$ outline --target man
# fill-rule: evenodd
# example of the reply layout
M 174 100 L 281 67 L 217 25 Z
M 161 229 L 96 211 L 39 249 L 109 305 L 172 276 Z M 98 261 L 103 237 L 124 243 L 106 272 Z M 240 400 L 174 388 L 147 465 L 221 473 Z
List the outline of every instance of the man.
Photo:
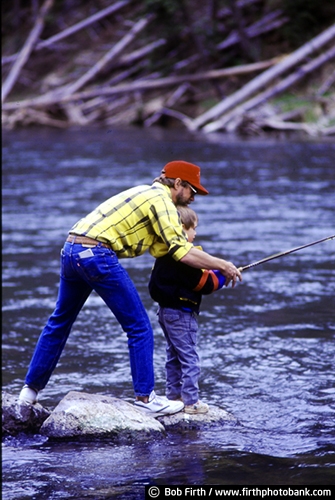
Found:
M 160 177 L 154 180 L 153 184 L 134 187 L 110 198 L 73 226 L 61 252 L 60 286 L 56 306 L 38 340 L 19 399 L 33 405 L 37 400 L 38 392 L 44 388 L 57 364 L 74 322 L 92 290 L 96 291 L 113 313 L 127 335 L 132 379 L 136 399 L 134 403 L 138 409 L 154 417 L 179 412 L 184 406 L 181 401 L 170 401 L 154 393 L 153 346 L 153 332 L 149 319 L 135 287 L 124 268 L 119 264 L 119 259 L 139 256 L 148 250 L 156 257 L 154 247 L 195 268 L 218 269 L 226 278 L 226 286 L 231 282 L 235 285 L 237 278 L 241 280 L 241 274 L 232 263 L 212 256 L 193 247 L 186 239 L 182 229 L 176 205 L 187 205 L 194 201 L 195 194 L 207 195 L 208 191 L 200 184 L 200 168 L 194 164 L 182 161 L 172 161 L 165 166 Z

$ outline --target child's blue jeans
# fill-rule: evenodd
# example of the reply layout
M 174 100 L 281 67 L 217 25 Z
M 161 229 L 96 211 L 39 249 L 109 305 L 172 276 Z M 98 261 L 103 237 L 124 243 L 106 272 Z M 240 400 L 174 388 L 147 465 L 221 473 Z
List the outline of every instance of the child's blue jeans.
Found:
M 199 399 L 198 395 L 199 391 L 198 381 L 200 373 L 199 357 L 197 353 L 197 329 L 198 325 L 195 313 L 164 307 L 160 307 L 158 314 L 159 322 L 162 328 L 167 341 L 166 350 L 166 396 L 170 399 L 175 400 L 181 397 L 185 405 L 190 405 L 196 403 Z
M 55 308 L 39 338 L 26 377 L 25 383 L 38 390 L 44 389 L 52 373 L 56 366 L 69 335 L 72 325 L 93 289 L 97 292 L 113 313 L 123 329 L 127 333 L 132 378 L 135 395 L 140 396 L 146 396 L 150 394 L 154 387 L 153 354 L 153 332 L 148 316 L 135 287 L 128 274 L 120 264 L 116 254 L 111 250 L 101 245 L 91 248 L 86 248 L 79 244 L 66 242 L 61 252 L 61 263 L 60 284 L 57 302 Z

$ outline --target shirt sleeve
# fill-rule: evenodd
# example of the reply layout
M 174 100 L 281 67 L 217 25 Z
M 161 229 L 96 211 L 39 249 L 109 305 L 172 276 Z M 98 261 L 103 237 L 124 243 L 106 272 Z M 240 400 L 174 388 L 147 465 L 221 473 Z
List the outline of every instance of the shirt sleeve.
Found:
M 218 270 L 214 270 L 196 269 L 183 263 L 180 263 L 180 267 L 181 271 L 179 278 L 181 283 L 186 287 L 193 290 L 195 292 L 199 292 L 203 295 L 207 295 L 212 293 L 220 289 L 224 286 L 226 279 Z M 202 250 L 201 246 L 194 247 Z
M 219 271 L 207 270 L 202 270 L 202 275 L 199 280 L 197 285 L 193 289 L 194 291 L 199 292 L 204 295 L 213 293 L 213 292 L 218 290 L 222 288 L 225 282 L 225 278 Z
M 209 270 L 205 270 L 194 268 L 183 263 L 182 262 L 178 263 L 178 272 L 173 272 L 170 264 L 171 274 L 167 270 L 169 267 L 169 262 L 163 259 L 159 268 L 160 273 L 158 278 L 156 277 L 162 284 L 163 280 L 165 283 L 173 281 L 179 285 L 180 289 L 188 290 L 199 293 L 202 295 L 208 295 L 218 290 L 223 287 L 226 278 L 220 273 L 221 277 L 217 276 L 216 271 Z M 164 271 L 162 274 L 162 266 L 164 266 Z

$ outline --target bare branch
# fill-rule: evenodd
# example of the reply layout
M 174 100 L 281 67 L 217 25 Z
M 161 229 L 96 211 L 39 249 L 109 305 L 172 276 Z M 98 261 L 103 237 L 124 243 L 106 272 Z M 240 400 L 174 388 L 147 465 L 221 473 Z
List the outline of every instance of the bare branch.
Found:
M 192 130 L 196 130 L 214 118 L 222 115 L 230 109 L 242 102 L 248 97 L 267 84 L 292 67 L 296 65 L 308 56 L 335 38 L 335 23 L 319 35 L 299 48 L 273 67 L 267 70 L 247 83 L 244 87 L 240 89 L 195 119 L 192 124 Z
M 42 6 L 39 14 L 36 20 L 35 24 L 26 41 L 7 77 L 2 87 L 2 102 L 3 104 L 12 89 L 19 75 L 22 68 L 29 58 L 29 57 L 38 38 L 44 27 L 45 19 L 46 16 L 53 4 L 54 0 L 46 0 Z
M 89 81 L 93 79 L 102 69 L 106 65 L 123 51 L 127 45 L 128 45 L 133 41 L 137 34 L 143 30 L 151 20 L 153 20 L 154 16 L 149 16 L 140 20 L 135 24 L 129 32 L 91 68 L 75 82 L 65 87 L 65 89 L 62 89 L 64 97 L 65 96 L 71 95 L 82 87 Z
M 274 86 L 262 92 L 243 104 L 237 107 L 230 112 L 223 116 L 218 120 L 208 124 L 204 128 L 204 132 L 213 132 L 225 126 L 229 121 L 242 114 L 252 109 L 285 90 L 304 77 L 304 76 L 318 68 L 322 65 L 335 57 L 335 45 L 319 56 L 298 69 L 298 70 L 291 74 Z
M 95 96 L 119 94 L 131 92 L 138 90 L 148 90 L 178 85 L 182 83 L 222 78 L 237 75 L 246 74 L 264 69 L 272 66 L 277 63 L 280 58 L 276 58 L 266 61 L 217 70 L 213 70 L 198 74 L 182 75 L 151 80 L 139 81 L 132 83 L 120 85 L 112 87 L 98 87 L 94 89 L 70 95 L 60 95 L 58 91 L 42 96 L 30 99 L 4 104 L 3 109 L 6 110 L 16 109 L 19 107 L 44 106 L 56 103 L 95 97 Z
M 34 50 L 37 51 L 50 46 L 66 38 L 98 21 L 122 8 L 123 7 L 131 3 L 132 0 L 123 0 L 125 1 L 120 1 L 108 7 L 81 21 L 53 36 L 36 44 Z M 10 56 L 6 56 L 2 58 L 2 64 L 8 63 L 16 60 L 19 54 L 18 53 Z

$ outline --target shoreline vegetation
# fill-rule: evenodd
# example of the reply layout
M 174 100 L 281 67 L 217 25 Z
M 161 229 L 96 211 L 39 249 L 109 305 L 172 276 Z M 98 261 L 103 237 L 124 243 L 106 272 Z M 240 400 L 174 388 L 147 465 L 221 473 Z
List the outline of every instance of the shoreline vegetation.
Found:
M 198 0 L 123 0 L 119 1 L 47 0 L 15 1 L 3 0 L 2 5 L 3 32 L 2 81 L 2 121 L 4 129 L 41 125 L 65 129 L 72 126 L 106 126 L 177 127 L 206 134 L 211 132 L 232 133 L 244 136 L 255 136 L 267 133 L 288 134 L 293 132 L 313 137 L 335 136 L 335 6 L 332 1 L 297 0 L 293 3 L 287 0 L 212 0 L 205 2 Z

